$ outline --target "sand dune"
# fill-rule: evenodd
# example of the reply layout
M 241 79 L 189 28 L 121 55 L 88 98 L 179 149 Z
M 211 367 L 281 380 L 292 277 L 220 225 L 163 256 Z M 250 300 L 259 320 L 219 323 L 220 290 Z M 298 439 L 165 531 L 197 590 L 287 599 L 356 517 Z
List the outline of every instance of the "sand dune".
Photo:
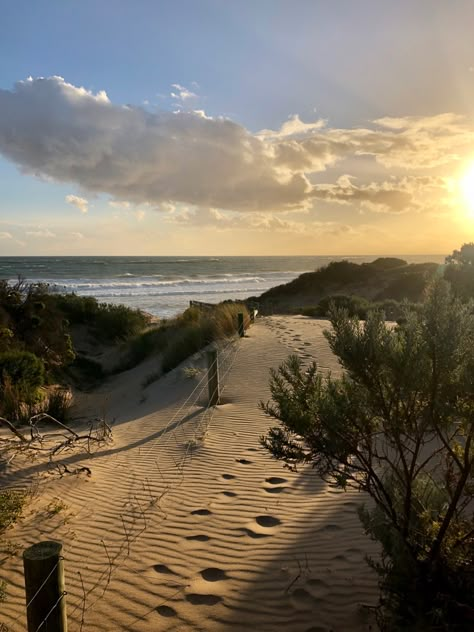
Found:
M 210 415 L 205 409 L 206 393 L 196 387 L 204 373 L 190 381 L 179 369 L 143 390 L 141 385 L 149 365 L 115 378 L 88 402 L 91 409 L 105 403 L 110 418 L 115 418 L 113 444 L 91 457 L 64 454 L 61 460 L 71 465 L 88 464 L 93 475 L 65 476 L 46 474 L 38 464 L 24 463 L 6 474 L 5 481 L 40 481 L 41 490 L 29 507 L 24 520 L 7 535 L 23 547 L 45 538 L 63 541 L 70 631 L 181 631 L 268 630 L 351 632 L 371 629 L 359 604 L 377 602 L 376 579 L 364 561 L 364 554 L 376 554 L 376 545 L 364 536 L 355 511 L 361 495 L 330 490 L 308 467 L 296 473 L 285 469 L 260 446 L 259 438 L 269 426 L 269 420 L 257 409 L 257 401 L 268 398 L 268 368 L 277 366 L 290 353 L 298 353 L 306 360 L 316 359 L 323 370 L 340 370 L 321 333 L 327 323 L 298 317 L 268 317 L 257 322 L 244 338 L 223 350 L 222 371 L 227 372 L 222 404 Z M 20 557 L 15 557 L 3 566 L 10 586 L 2 617 L 11 630 L 24 630 L 24 600 Z M 54 514 L 59 499 L 67 506 Z M 198 358 L 195 366 L 205 366 Z

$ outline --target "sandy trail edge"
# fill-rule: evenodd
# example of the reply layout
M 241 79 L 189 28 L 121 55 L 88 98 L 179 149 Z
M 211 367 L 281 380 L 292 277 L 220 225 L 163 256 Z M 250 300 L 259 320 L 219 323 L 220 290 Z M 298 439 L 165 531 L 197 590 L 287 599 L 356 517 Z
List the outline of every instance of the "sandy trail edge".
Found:
M 23 547 L 42 539 L 63 540 L 70 631 L 181 631 L 268 630 L 353 632 L 372 629 L 360 608 L 361 603 L 375 604 L 377 593 L 376 579 L 364 561 L 364 554 L 377 554 L 376 546 L 365 537 L 354 511 L 362 496 L 333 490 L 322 483 L 309 468 L 294 474 L 275 461 L 259 446 L 259 438 L 269 426 L 269 420 L 257 409 L 257 401 L 268 398 L 268 370 L 283 361 L 290 352 L 300 354 L 305 360 L 316 359 L 323 369 L 340 370 L 321 333 L 328 323 L 297 317 L 266 317 L 253 326 L 244 340 L 238 341 L 223 400 L 214 414 L 202 447 L 190 443 L 204 410 L 199 405 L 184 408 L 178 419 L 184 421 L 163 431 L 190 391 L 190 383 L 175 372 L 147 389 L 148 398 L 144 403 L 140 375 L 120 376 L 108 397 L 109 405 L 117 417 L 113 445 L 91 459 L 77 458 L 73 462 L 92 466 L 92 477 L 43 478 L 42 494 L 35 499 L 22 522 L 7 537 Z M 3 567 L 9 593 L 0 618 L 14 630 L 24 630 L 24 604 L 21 559 L 16 556 Z M 59 497 L 67 506 L 55 514 L 49 510 Z M 186 453 L 187 459 L 182 473 L 176 466 Z

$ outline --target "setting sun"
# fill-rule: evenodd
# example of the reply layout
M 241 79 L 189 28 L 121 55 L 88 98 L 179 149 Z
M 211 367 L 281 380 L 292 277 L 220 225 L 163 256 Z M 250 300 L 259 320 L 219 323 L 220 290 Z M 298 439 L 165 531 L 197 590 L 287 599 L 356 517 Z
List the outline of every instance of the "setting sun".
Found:
M 463 198 L 468 210 L 470 215 L 474 216 L 474 162 L 468 168 L 463 175 L 460 180 L 460 187 Z

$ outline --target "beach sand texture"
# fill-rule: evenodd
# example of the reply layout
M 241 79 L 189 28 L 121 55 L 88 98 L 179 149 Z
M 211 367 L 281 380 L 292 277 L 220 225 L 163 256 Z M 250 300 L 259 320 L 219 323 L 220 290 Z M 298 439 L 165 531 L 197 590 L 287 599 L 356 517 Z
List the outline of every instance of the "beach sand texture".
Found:
M 259 399 L 268 400 L 269 367 L 276 367 L 291 353 L 299 353 L 305 361 L 316 360 L 322 369 L 337 373 L 340 369 L 322 334 L 328 323 L 303 317 L 270 317 L 259 320 L 244 337 L 223 351 L 223 369 L 227 372 L 222 404 L 214 412 L 202 444 L 204 394 L 196 404 L 193 397 L 180 409 L 200 379 L 186 379 L 179 368 L 143 390 L 141 384 L 150 366 L 145 365 L 115 378 L 88 402 L 92 409 L 103 401 L 109 419 L 114 418 L 113 443 L 91 457 L 64 454 L 61 459 L 71 469 L 83 464 L 91 468 L 92 476 L 44 474 L 36 463 L 14 464 L 4 477 L 7 484 L 39 480 L 40 490 L 27 509 L 24 520 L 6 535 L 23 548 L 41 540 L 52 539 L 63 541 L 69 623 L 69 631 L 239 631 L 352 632 L 372 629 L 360 604 L 377 603 L 377 579 L 364 560 L 365 554 L 376 555 L 378 547 L 364 535 L 355 510 L 363 498 L 359 493 L 335 491 L 322 482 L 309 467 L 293 473 L 269 456 L 258 441 L 272 422 L 256 407 Z M 2 570 L 10 585 L 0 618 L 13 631 L 25 629 L 23 578 L 20 555 L 7 561 Z M 58 512 L 58 498 L 65 504 Z

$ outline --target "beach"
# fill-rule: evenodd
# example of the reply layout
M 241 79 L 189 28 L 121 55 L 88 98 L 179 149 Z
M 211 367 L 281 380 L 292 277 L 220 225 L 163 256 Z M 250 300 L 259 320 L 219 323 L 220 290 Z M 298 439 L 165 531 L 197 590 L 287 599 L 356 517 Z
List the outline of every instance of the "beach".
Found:
M 274 316 L 258 319 L 243 338 L 229 341 L 220 349 L 221 405 L 207 409 L 206 357 L 200 353 L 158 381 L 143 389 L 143 380 L 152 367 L 153 359 L 108 381 L 98 391 L 84 397 L 81 406 L 90 416 L 105 414 L 112 427 L 113 442 L 90 456 L 83 453 L 60 454 L 56 460 L 71 469 L 87 466 L 92 473 L 58 474 L 58 469 L 38 462 L 15 460 L 4 474 L 6 484 L 31 486 L 37 490 L 22 519 L 6 536 L 21 549 L 41 540 L 53 539 L 63 542 L 69 630 L 186 631 L 265 630 L 358 632 L 371 629 L 366 607 L 377 605 L 377 578 L 364 559 L 366 555 L 377 556 L 378 546 L 364 534 L 355 509 L 365 499 L 358 493 L 331 489 L 307 466 L 293 473 L 271 457 L 258 441 L 272 423 L 258 408 L 258 401 L 269 399 L 269 368 L 276 367 L 291 353 L 298 353 L 306 363 L 316 359 L 321 370 L 339 374 L 340 368 L 322 333 L 329 323 L 299 316 Z M 21 554 L 9 559 L 2 569 L 8 579 L 8 598 L 2 609 L 3 622 L 13 631 L 24 629 L 25 611 Z

